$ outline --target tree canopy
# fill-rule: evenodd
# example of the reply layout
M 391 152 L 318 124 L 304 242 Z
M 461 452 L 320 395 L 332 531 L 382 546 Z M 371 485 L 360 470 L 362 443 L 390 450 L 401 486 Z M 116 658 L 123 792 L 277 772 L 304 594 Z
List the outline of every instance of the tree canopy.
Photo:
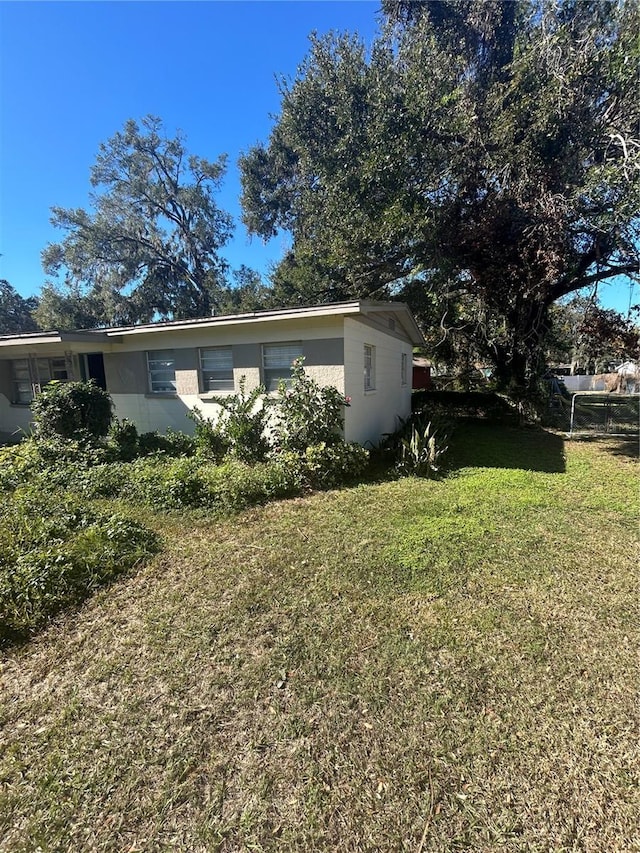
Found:
M 611 366 L 629 360 L 638 361 L 640 357 L 640 328 L 630 315 L 626 317 L 613 309 L 605 309 L 594 299 L 580 295 L 575 295 L 569 299 L 561 300 L 551 308 L 551 329 L 547 344 L 554 360 L 570 362 L 573 370 L 589 373 L 607 372 Z M 638 309 L 634 308 L 633 313 L 637 315 Z
M 640 9 L 636 3 L 565 0 L 552 4 L 534 0 L 385 1 L 386 26 L 369 51 L 357 36 L 338 34 L 312 38 L 311 50 L 294 80 L 281 80 L 281 110 L 267 144 L 256 145 L 241 158 L 244 220 L 249 230 L 267 239 L 281 229 L 292 231 L 294 258 L 314 258 L 353 295 L 409 297 L 415 309 L 436 329 L 435 344 L 447 348 L 455 331 L 466 335 L 480 358 L 493 363 L 500 385 L 526 386 L 538 372 L 551 305 L 561 297 L 617 275 L 637 273 L 640 201 L 637 74 Z
M 38 327 L 33 314 L 38 305 L 38 299 L 34 297 L 23 298 L 7 280 L 0 278 L 0 334 L 15 334 L 36 331 Z
M 60 308 L 60 299 L 86 299 L 81 308 L 96 320 L 91 325 L 151 320 L 154 316 L 177 319 L 209 315 L 215 309 L 225 285 L 226 264 L 218 252 L 232 234 L 232 217 L 217 207 L 214 196 L 225 172 L 225 156 L 213 162 L 187 153 L 183 137 L 166 138 L 160 119 L 149 115 L 139 123 L 129 119 L 122 130 L 101 146 L 90 176 L 92 210 L 52 208 L 52 223 L 66 233 L 61 242 L 50 244 L 42 253 L 44 271 L 51 275 L 66 270 L 64 287 L 49 284 L 49 303 Z

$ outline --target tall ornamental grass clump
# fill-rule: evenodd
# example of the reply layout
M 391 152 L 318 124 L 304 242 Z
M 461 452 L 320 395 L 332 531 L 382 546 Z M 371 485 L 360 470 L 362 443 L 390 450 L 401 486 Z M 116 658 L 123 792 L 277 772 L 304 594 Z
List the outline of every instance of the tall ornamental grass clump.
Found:
M 412 424 L 410 436 L 400 439 L 400 455 L 395 469 L 403 476 L 412 476 L 430 478 L 435 478 L 440 474 L 442 466 L 442 460 L 448 449 L 446 436 L 441 436 L 430 421 L 426 425 Z

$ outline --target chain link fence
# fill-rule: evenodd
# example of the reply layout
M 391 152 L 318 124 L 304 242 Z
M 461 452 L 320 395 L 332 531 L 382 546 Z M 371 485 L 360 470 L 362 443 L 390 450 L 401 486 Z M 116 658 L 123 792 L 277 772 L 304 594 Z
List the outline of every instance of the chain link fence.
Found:
M 598 436 L 605 435 L 632 436 L 640 434 L 640 394 L 624 395 L 612 393 L 577 392 L 569 398 L 555 394 L 551 400 L 551 409 L 560 428 L 566 431 L 570 436 Z

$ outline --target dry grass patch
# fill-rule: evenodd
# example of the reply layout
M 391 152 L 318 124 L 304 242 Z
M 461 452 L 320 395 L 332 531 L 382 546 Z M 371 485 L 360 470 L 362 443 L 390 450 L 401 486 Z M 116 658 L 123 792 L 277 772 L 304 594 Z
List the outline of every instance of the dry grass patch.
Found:
M 6 654 L 2 661 L 0 848 L 7 851 L 145 850 L 538 851 L 631 851 L 638 848 L 638 731 L 635 699 L 637 631 L 635 543 L 638 495 L 632 461 L 599 444 L 567 444 L 560 471 L 516 467 L 518 433 L 494 434 L 497 458 L 482 468 L 464 467 L 443 483 L 411 480 L 368 486 L 270 505 L 223 523 L 186 515 L 157 518 L 167 549 L 153 563 L 95 598 L 29 646 Z M 500 446 L 508 451 L 509 467 L 498 467 Z M 484 432 L 475 440 L 492 444 Z

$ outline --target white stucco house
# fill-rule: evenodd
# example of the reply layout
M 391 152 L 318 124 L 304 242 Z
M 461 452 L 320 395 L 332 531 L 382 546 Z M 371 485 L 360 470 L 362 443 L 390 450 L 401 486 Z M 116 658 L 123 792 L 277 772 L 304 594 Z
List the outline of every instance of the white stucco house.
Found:
M 43 385 L 52 380 L 67 381 L 93 379 L 111 394 L 117 417 L 132 420 L 141 432 L 171 428 L 189 432 L 194 426 L 185 414 L 196 405 L 206 416 L 215 418 L 218 407 L 211 397 L 234 393 L 244 375 L 247 390 L 263 383 L 270 393 L 277 389 L 279 380 L 289 378 L 292 360 L 303 355 L 306 372 L 320 384 L 334 386 L 352 401 L 345 413 L 345 440 L 376 444 L 384 433 L 392 432 L 411 409 L 412 349 L 425 341 L 406 304 L 359 300 L 325 305 L 123 327 L 61 332 L 56 331 L 0 336 L 0 433 L 11 434 L 30 428 L 30 403 Z

